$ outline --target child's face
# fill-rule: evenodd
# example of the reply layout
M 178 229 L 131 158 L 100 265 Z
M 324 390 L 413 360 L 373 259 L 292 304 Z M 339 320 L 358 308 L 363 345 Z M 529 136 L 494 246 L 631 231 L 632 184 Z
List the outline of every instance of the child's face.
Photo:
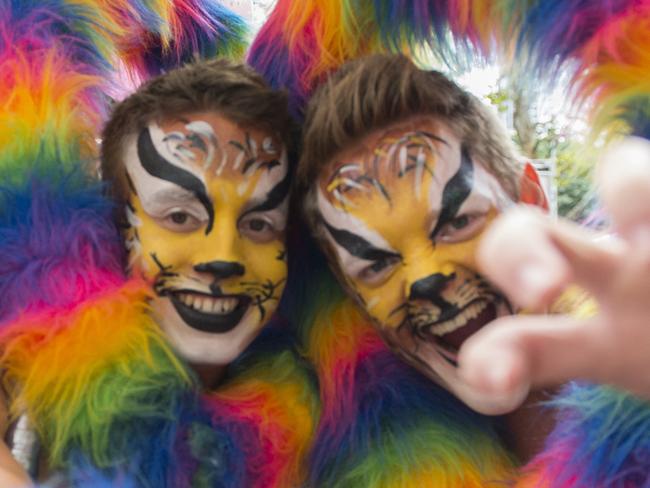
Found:
M 131 269 L 151 280 L 155 296 L 151 304 L 154 315 L 176 350 L 188 360 L 199 363 L 228 364 L 250 343 L 273 313 L 283 290 L 287 272 L 284 237 L 287 217 L 289 176 L 285 149 L 276 135 L 259 130 L 243 127 L 214 112 L 200 112 L 151 124 L 133 138 L 125 152 L 125 163 L 132 191 L 128 213 L 130 227 L 125 231 Z
M 346 286 L 372 319 L 387 343 L 410 363 L 466 401 L 473 395 L 459 378 L 456 369 L 457 353 L 462 343 L 471 335 L 496 318 L 513 312 L 509 303 L 501 293 L 477 273 L 475 254 L 481 235 L 499 213 L 513 202 L 496 178 L 489 173 L 480 162 L 474 160 L 448 126 L 431 118 L 416 118 L 370 134 L 354 147 L 339 154 L 320 176 L 317 183 L 317 204 L 330 255 L 336 259 L 334 265 Z

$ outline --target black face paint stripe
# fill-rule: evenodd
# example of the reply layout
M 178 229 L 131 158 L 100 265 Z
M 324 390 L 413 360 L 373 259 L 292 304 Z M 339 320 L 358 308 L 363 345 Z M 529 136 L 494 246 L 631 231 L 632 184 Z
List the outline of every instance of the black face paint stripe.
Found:
M 463 203 L 469 196 L 472 191 L 474 170 L 473 163 L 464 144 L 461 148 L 461 164 L 457 172 L 447 183 L 443 191 L 441 211 L 436 225 L 430 236 L 430 240 L 434 240 L 437 235 L 446 224 L 453 220 Z
M 195 147 L 204 153 L 208 153 L 208 148 L 205 142 L 198 133 L 193 133 L 185 137 L 190 143 L 190 147 Z
M 245 212 L 243 216 L 253 212 L 261 212 L 271 210 L 279 206 L 284 201 L 288 194 L 290 189 L 291 177 L 290 171 L 287 171 L 285 175 L 281 181 L 269 191 L 265 200 L 261 203 Z
M 172 164 L 158 153 L 153 143 L 149 129 L 145 128 L 140 132 L 137 143 L 138 156 L 144 169 L 153 176 L 173 183 L 191 192 L 199 201 L 204 207 L 209 217 L 208 224 L 205 231 L 206 235 L 210 233 L 214 224 L 214 209 L 207 193 L 205 186 L 195 175 Z
M 363 238 L 346 230 L 336 229 L 323 220 L 325 226 L 332 237 L 337 243 L 352 255 L 361 259 L 372 261 L 377 261 L 381 259 L 394 258 L 400 258 L 399 254 L 377 248 Z
M 241 174 L 245 174 L 247 173 L 251 166 L 257 162 L 257 159 L 253 157 L 245 161 L 241 172 L 243 173 Z

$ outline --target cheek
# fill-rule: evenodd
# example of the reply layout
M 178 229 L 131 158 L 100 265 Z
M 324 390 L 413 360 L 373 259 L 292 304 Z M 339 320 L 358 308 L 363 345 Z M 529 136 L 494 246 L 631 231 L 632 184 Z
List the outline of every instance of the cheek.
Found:
M 277 286 L 287 278 L 286 249 L 283 241 L 277 240 L 262 244 L 256 243 L 246 239 L 241 239 L 240 244 L 242 263 L 246 269 L 245 279 L 254 280 L 263 283 L 270 281 Z
M 448 261 L 472 270 L 476 271 L 476 253 L 478 245 L 480 241 L 480 235 L 461 243 L 445 245 L 439 245 L 439 252 L 442 259 L 441 262 Z
M 139 259 L 145 276 L 152 277 L 161 272 L 160 266 L 168 267 L 174 271 L 192 263 L 192 250 L 200 249 L 201 244 L 201 237 L 199 233 L 185 234 L 172 232 L 160 227 L 150 218 L 144 216 L 141 220 L 141 224 L 137 229 L 139 237 L 141 255 Z
M 361 283 L 352 281 L 352 286 L 362 298 L 365 304 L 365 309 L 368 314 L 377 321 L 382 327 L 393 328 L 399 326 L 405 316 L 406 308 L 401 306 L 407 302 L 403 292 L 403 280 L 399 272 L 395 272 L 387 282 L 375 287 L 369 287 Z
M 463 266 L 465 268 L 478 272 L 477 261 L 477 253 L 478 247 L 485 232 L 485 227 L 482 231 L 470 239 L 462 242 L 447 244 L 442 243 L 437 245 L 436 249 L 440 263 L 448 262 Z

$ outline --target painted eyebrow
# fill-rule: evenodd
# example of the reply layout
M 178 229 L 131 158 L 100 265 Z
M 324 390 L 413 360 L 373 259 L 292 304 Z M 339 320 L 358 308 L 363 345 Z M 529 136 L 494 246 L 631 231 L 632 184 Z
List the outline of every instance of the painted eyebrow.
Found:
M 209 217 L 205 233 L 206 235 L 210 233 L 214 224 L 214 209 L 208 195 L 204 184 L 196 176 L 189 172 L 172 164 L 157 152 L 152 140 L 149 128 L 147 127 L 140 132 L 137 142 L 137 148 L 138 156 L 143 167 L 149 174 L 156 177 L 173 183 L 185 189 L 194 195 L 204 207 Z
M 358 235 L 345 230 L 335 228 L 323 219 L 323 223 L 334 240 L 350 254 L 358 258 L 369 261 L 375 261 L 386 258 L 400 258 L 401 256 L 397 253 L 377 248 L 362 237 Z
M 464 202 L 469 196 L 472 190 L 474 171 L 473 164 L 468 151 L 464 144 L 461 148 L 461 164 L 458 170 L 445 186 L 442 196 L 441 211 L 434 229 L 430 235 L 430 239 L 434 240 L 437 235 L 446 224 L 453 220 Z
M 267 194 L 266 198 L 260 203 L 247 210 L 242 216 L 246 215 L 253 212 L 261 212 L 271 210 L 277 208 L 285 199 L 289 193 L 291 180 L 291 173 L 288 169 L 282 180 L 271 189 Z

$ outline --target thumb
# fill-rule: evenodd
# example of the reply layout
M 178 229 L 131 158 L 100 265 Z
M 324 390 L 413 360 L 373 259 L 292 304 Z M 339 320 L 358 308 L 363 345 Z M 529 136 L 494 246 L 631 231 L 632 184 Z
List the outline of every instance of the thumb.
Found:
M 607 349 L 603 335 L 596 331 L 595 323 L 563 315 L 549 316 L 534 316 L 519 315 L 500 318 L 470 337 L 463 345 L 459 353 L 459 375 L 467 382 L 486 395 L 498 397 L 504 407 L 502 414 L 515 409 L 522 403 L 530 389 L 558 385 L 574 378 L 595 379 L 602 375 L 600 370 L 607 368 L 604 360 Z
M 640 231 L 648 233 L 650 225 L 650 144 L 648 140 L 636 137 L 629 137 L 621 142 L 610 146 L 603 157 L 598 167 L 597 176 L 603 203 L 611 215 L 614 225 L 618 232 L 626 238 L 634 240 L 634 234 Z

